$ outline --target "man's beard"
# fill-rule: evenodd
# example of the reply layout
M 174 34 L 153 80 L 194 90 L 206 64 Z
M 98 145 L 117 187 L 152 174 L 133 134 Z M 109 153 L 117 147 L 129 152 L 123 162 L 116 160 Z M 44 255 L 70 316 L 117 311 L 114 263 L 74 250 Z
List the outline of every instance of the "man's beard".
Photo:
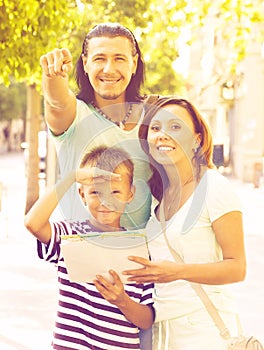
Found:
M 123 93 L 115 94 L 116 93 L 110 94 L 112 93 L 104 94 L 98 93 L 98 95 L 102 98 L 106 100 L 115 100 L 119 98 Z

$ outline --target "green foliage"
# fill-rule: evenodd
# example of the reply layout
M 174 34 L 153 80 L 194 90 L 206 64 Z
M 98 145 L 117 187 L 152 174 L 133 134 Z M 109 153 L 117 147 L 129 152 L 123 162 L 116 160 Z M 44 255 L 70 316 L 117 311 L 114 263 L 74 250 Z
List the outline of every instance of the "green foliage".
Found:
M 171 37 L 167 37 L 164 33 L 156 33 L 155 37 L 154 37 L 150 43 L 148 40 L 142 40 L 142 46 L 145 58 L 146 64 L 146 93 L 158 93 L 163 95 L 181 93 L 183 85 L 183 80 L 175 71 L 172 64 L 178 56 L 178 52 L 177 48 L 174 43 L 176 39 L 177 35 L 173 41 Z
M 178 55 L 180 43 L 190 44 L 197 39 L 196 33 L 200 31 L 205 23 L 208 16 L 215 16 L 216 22 L 216 28 L 226 43 L 227 52 L 226 59 L 234 67 L 238 61 L 244 58 L 247 52 L 247 42 L 252 29 L 256 23 L 264 23 L 263 1 L 221 0 L 216 1 L 206 0 L 145 0 L 82 0 L 0 0 L 0 62 L 2 69 L 0 75 L 0 81 L 8 85 L 12 76 L 18 81 L 24 81 L 28 84 L 36 83 L 39 88 L 41 73 L 39 62 L 40 56 L 56 47 L 67 47 L 71 50 L 75 63 L 80 54 L 82 42 L 86 33 L 97 23 L 106 21 L 119 22 L 132 30 L 136 35 L 145 58 L 147 69 L 146 91 L 153 92 L 156 88 L 162 93 L 174 93 L 180 91 L 184 83 L 183 78 L 176 74 L 172 65 Z M 259 38 L 263 37 L 263 32 L 258 31 Z M 190 37 L 186 37 L 186 32 L 191 33 Z
M 129 0 L 115 0 L 111 1 L 107 0 L 98 0 L 93 2 L 94 7 L 99 10 L 97 20 L 100 22 L 119 22 L 127 26 L 131 29 L 137 26 L 144 27 L 146 19 L 149 15 L 148 11 L 151 0 L 144 0 L 146 1 L 138 0 L 133 1 Z
M 264 3 L 260 0 L 247 1 L 237 0 L 222 0 L 221 5 L 218 10 L 219 24 L 219 28 L 221 29 L 223 38 L 226 42 L 226 45 L 229 49 L 227 53 L 228 57 L 227 58 L 230 62 L 230 68 L 231 72 L 235 72 L 237 63 L 244 59 L 247 54 L 247 47 L 252 38 L 257 41 L 263 41 L 263 26 L 261 31 L 259 24 L 264 22 Z
M 78 25 L 75 13 L 76 11 L 75 2 L 67 0 L 2 0 L 0 3 L 0 37 L 2 38 L 0 42 L 0 49 L 1 53 L 0 60 L 1 67 L 4 67 L 0 76 L 0 81 L 8 85 L 12 76 L 18 81 L 25 80 L 28 84 L 39 83 L 41 74 L 39 63 L 39 59 L 41 55 L 59 45 L 61 39 L 75 29 Z

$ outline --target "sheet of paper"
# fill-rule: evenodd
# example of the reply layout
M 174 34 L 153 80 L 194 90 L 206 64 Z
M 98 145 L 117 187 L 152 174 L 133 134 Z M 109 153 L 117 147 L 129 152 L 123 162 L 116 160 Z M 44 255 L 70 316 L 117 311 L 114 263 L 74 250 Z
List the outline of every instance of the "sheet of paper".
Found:
M 123 283 L 129 283 L 127 280 L 127 276 L 121 274 L 123 270 L 139 268 L 143 266 L 128 260 L 128 256 L 133 255 L 149 259 L 149 255 L 145 235 L 140 231 L 126 231 L 111 233 L 103 233 L 81 236 L 65 236 L 62 240 L 61 249 L 67 269 L 69 277 L 72 282 L 93 282 L 93 281 L 98 273 L 110 281 L 112 280 L 108 272 L 111 269 L 115 270 L 119 275 Z

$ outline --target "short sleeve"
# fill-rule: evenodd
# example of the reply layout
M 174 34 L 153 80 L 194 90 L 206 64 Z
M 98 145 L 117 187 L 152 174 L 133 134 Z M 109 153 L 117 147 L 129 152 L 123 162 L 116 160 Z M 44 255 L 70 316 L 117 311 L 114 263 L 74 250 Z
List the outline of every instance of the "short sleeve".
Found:
M 211 223 L 216 220 L 225 214 L 233 211 L 237 211 L 242 212 L 242 203 L 231 182 L 226 178 L 222 175 L 216 171 L 210 171 L 208 178 L 207 204 L 207 208 L 209 215 Z
M 92 113 L 90 109 L 86 103 L 81 100 L 77 99 L 77 102 L 76 109 L 77 107 L 76 116 L 73 122 L 70 126 L 63 134 L 59 135 L 54 135 L 50 129 L 49 131 L 56 144 L 60 144 L 62 142 L 66 139 L 71 138 L 71 136 L 74 132 L 78 123 L 84 118 L 88 116 L 88 115 Z
M 55 223 L 51 223 L 51 229 L 52 231 L 51 235 L 51 239 L 49 243 L 45 244 L 37 240 L 37 249 L 39 258 L 52 263 L 57 264 L 61 257 L 61 253 L 60 246 L 61 240 L 60 236 L 63 235 L 67 234 L 71 234 L 71 226 L 63 222 L 57 222 Z

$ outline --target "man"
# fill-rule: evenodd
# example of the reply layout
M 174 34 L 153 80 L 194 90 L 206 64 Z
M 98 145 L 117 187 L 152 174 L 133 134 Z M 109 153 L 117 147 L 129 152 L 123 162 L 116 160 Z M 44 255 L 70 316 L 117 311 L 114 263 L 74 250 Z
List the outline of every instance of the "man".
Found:
M 45 118 L 56 142 L 58 158 L 62 175 L 71 169 L 76 169 L 83 152 L 93 147 L 104 144 L 110 147 L 115 146 L 120 146 L 130 153 L 135 164 L 135 184 L 137 189 L 135 199 L 130 205 L 128 211 L 123 217 L 123 225 L 129 228 L 141 227 L 145 225 L 150 213 L 150 193 L 146 182 L 150 176 L 148 161 L 138 142 L 138 127 L 142 116 L 143 104 L 143 98 L 140 94 L 140 88 L 144 80 L 144 65 L 137 42 L 133 34 L 126 28 L 118 24 L 109 23 L 96 25 L 87 35 L 83 43 L 82 52 L 77 63 L 76 78 L 79 89 L 77 96 L 69 89 L 68 80 L 68 74 L 73 67 L 71 53 L 66 49 L 56 49 L 42 56 L 40 60 L 43 71 L 43 92 L 45 103 Z M 71 206 L 62 203 L 61 209 L 67 218 L 82 218 L 88 215 L 80 201 L 77 191 L 74 187 L 69 194 L 71 202 L 66 195 L 65 203 L 71 203 Z
M 68 80 L 68 74 L 73 68 L 71 53 L 66 49 L 56 49 L 42 56 L 40 60 L 43 71 L 43 92 L 45 103 L 45 118 L 56 144 L 58 160 L 60 165 L 60 171 L 63 177 L 69 170 L 78 168 L 83 153 L 90 149 L 103 144 L 109 147 L 120 147 L 124 149 L 130 154 L 135 166 L 134 181 L 136 193 L 132 202 L 128 204 L 126 213 L 122 215 L 121 224 L 127 228 L 139 228 L 145 226 L 150 214 L 151 196 L 147 183 L 151 174 L 147 157 L 141 148 L 138 138 L 138 130 L 143 114 L 143 105 L 144 99 L 140 93 L 140 88 L 144 81 L 144 65 L 138 44 L 134 36 L 127 28 L 115 23 L 98 24 L 88 33 L 83 42 L 81 54 L 77 63 L 76 72 L 76 79 L 79 90 L 77 96 L 69 89 Z M 76 187 L 72 187 L 63 198 L 60 208 L 64 217 L 68 219 L 82 219 L 87 217 L 87 212 L 80 200 Z M 147 337 L 144 341 L 147 350 L 151 349 L 150 341 Z

